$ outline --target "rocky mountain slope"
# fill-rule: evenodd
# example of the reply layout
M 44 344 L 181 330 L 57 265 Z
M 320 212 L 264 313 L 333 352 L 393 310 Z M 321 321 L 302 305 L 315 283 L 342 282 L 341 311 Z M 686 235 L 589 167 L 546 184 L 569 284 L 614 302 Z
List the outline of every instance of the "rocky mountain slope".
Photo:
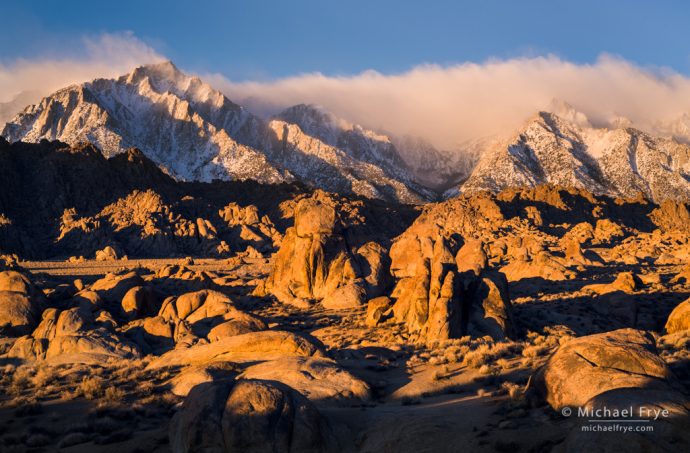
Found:
M 4 182 L 0 195 L 0 254 L 7 253 L 35 259 L 76 256 L 93 257 L 98 250 L 111 247 L 121 256 L 169 257 L 189 255 L 223 257 L 246 251 L 249 246 L 261 253 L 274 251 L 287 227 L 291 224 L 295 199 L 309 191 L 302 184 L 261 184 L 254 181 L 217 181 L 206 183 L 177 181 L 164 173 L 140 151 L 134 148 L 106 159 L 98 149 L 90 144 L 73 147 L 58 141 L 35 144 L 16 142 L 11 144 L 0 137 L 0 180 Z M 391 238 L 398 233 L 414 210 L 410 207 L 363 198 L 359 203 Z
M 294 171 L 296 177 L 301 180 L 315 180 L 318 187 L 329 187 L 333 190 L 342 193 L 352 192 L 373 198 L 400 200 L 409 200 L 411 191 L 430 201 L 436 196 L 434 192 L 415 182 L 414 177 L 388 137 L 348 123 L 313 106 L 299 105 L 287 109 L 268 122 L 268 126 L 280 140 L 279 152 L 280 156 L 276 158 Z M 345 169 L 346 178 L 342 178 Z
M 140 151 L 131 149 L 107 159 L 92 145 L 72 147 L 60 142 L 43 142 L 39 144 L 16 143 L 10 144 L 0 137 L 0 179 L 4 182 L 0 195 L 0 249 L 4 253 L 13 253 L 32 258 L 78 255 L 92 257 L 97 250 L 111 245 L 120 255 L 171 256 L 198 254 L 222 255 L 243 249 L 253 242 L 240 240 L 239 231 L 250 225 L 241 225 L 225 213 L 238 206 L 254 205 L 259 213 L 275 218 L 280 228 L 281 222 L 277 205 L 300 190 L 297 186 L 284 184 L 267 186 L 251 182 L 218 182 L 207 184 L 178 182 L 166 175 Z M 259 242 L 258 236 L 245 230 L 245 236 Z M 257 214 L 255 225 L 259 227 L 261 216 Z
M 308 136 L 292 123 L 288 124 L 290 133 L 279 123 L 269 123 L 253 115 L 198 78 L 186 75 L 169 62 L 140 67 L 116 79 L 98 79 L 91 82 L 65 88 L 28 107 L 5 126 L 2 135 L 10 141 L 38 142 L 42 139 L 59 140 L 72 145 L 82 142 L 91 142 L 108 157 L 122 152 L 131 147 L 137 147 L 175 179 L 200 181 L 250 179 L 264 183 L 290 182 L 296 177 L 307 185 L 401 202 L 418 203 L 429 199 L 433 194 L 414 184 L 401 159 L 395 157 L 395 150 L 390 148 L 376 155 L 373 136 L 359 127 L 348 133 L 342 132 L 344 140 Z
M 546 183 L 586 189 L 594 193 L 625 197 L 635 197 L 640 194 L 657 202 L 666 199 L 686 200 L 690 198 L 690 147 L 666 138 L 655 137 L 632 127 L 609 129 L 592 127 L 583 115 L 576 112 L 565 112 L 558 116 L 552 113 L 540 112 L 510 139 L 493 145 L 486 150 L 468 180 L 458 188 L 461 192 L 470 193 L 485 190 L 496 192 L 509 187 L 535 186 Z

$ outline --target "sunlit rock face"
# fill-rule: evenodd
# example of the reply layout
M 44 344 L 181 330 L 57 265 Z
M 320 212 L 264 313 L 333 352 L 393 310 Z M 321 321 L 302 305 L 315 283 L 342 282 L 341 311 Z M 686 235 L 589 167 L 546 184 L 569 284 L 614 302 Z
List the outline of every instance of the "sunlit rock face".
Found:
M 498 339 L 514 336 L 514 331 L 508 285 L 504 275 L 488 268 L 488 258 L 482 240 L 473 238 L 480 231 L 489 231 L 504 219 L 499 206 L 489 197 L 480 196 L 473 199 L 460 198 L 429 207 L 411 226 L 408 230 L 396 239 L 391 248 L 391 272 L 398 282 L 390 297 L 396 301 L 392 309 L 396 320 L 404 323 L 426 341 L 438 341 L 466 336 L 488 336 Z
M 294 226 L 288 229 L 276 255 L 271 273 L 266 283 L 266 289 L 282 302 L 306 308 L 312 303 L 318 301 L 328 308 L 355 308 L 363 304 L 366 300 L 383 294 L 390 284 L 387 252 L 381 245 L 370 241 L 360 230 L 366 226 L 366 220 L 359 211 L 363 206 L 346 202 L 323 192 L 317 192 L 311 197 L 301 199 L 294 208 Z

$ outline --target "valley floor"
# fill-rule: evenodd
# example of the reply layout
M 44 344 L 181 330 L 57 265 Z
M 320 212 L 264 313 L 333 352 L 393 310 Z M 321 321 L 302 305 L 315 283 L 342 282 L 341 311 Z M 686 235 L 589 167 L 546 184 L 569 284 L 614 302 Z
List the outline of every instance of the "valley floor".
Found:
M 266 259 L 246 259 L 229 267 L 228 260 L 196 259 L 185 266 L 193 273 L 205 272 L 211 277 L 215 289 L 231 297 L 243 311 L 263 318 L 271 329 L 305 334 L 322 342 L 328 356 L 351 375 L 367 383 L 373 393 L 367 402 L 353 398 L 313 400 L 323 416 L 329 421 L 342 451 L 383 452 L 497 451 L 548 451 L 563 441 L 575 423 L 546 405 L 536 405 L 524 396 L 529 377 L 566 338 L 611 330 L 626 323 L 612 318 L 604 296 L 594 296 L 580 290 L 587 284 L 611 282 L 621 271 L 660 275 L 660 281 L 615 301 L 617 309 L 633 301 L 638 304 L 637 324 L 659 332 L 671 309 L 690 294 L 690 287 L 668 282 L 681 269 L 677 266 L 618 266 L 583 268 L 576 278 L 562 282 L 522 281 L 510 284 L 514 313 L 521 328 L 519 340 L 494 341 L 489 338 L 448 340 L 431 346 L 416 342 L 403 324 L 385 323 L 372 328 L 366 324 L 366 308 L 350 310 L 328 310 L 318 306 L 306 310 L 251 295 L 257 281 L 266 277 L 270 267 Z M 0 410 L 0 450 L 10 452 L 30 451 L 103 452 L 170 452 L 169 423 L 184 398 L 171 392 L 184 366 L 151 367 L 154 356 L 139 358 L 88 364 L 49 362 L 22 364 L 11 359 L 2 359 Z M 111 272 L 136 271 L 155 274 L 180 260 L 149 260 L 64 262 L 52 261 L 21 263 L 43 288 L 59 288 L 81 278 L 87 285 Z M 689 390 L 687 349 L 668 346 L 661 353 Z M 196 288 L 197 276 L 179 280 L 179 294 Z M 255 362 L 239 363 L 240 373 Z

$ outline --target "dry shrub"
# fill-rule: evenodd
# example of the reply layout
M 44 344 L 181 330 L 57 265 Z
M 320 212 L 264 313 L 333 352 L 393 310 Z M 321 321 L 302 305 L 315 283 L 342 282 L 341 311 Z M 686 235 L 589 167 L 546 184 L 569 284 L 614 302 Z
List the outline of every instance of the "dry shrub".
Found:
M 30 435 L 26 440 L 25 443 L 28 447 L 36 448 L 37 447 L 42 447 L 50 444 L 52 440 L 49 436 L 41 433 L 40 433 Z
M 477 348 L 473 350 L 468 352 L 464 357 L 463 362 L 464 365 L 470 368 L 478 368 L 488 362 L 491 358 L 491 346 L 488 344 L 480 344 Z
M 448 362 L 447 361 L 445 358 L 446 357 L 431 357 L 428 362 L 431 365 L 440 365 Z
M 21 395 L 23 392 L 31 387 L 31 380 L 33 372 L 33 369 L 23 366 L 17 368 L 12 376 L 12 380 L 8 390 L 9 394 L 16 396 Z
M 458 355 L 456 352 L 449 350 L 444 353 L 444 358 L 445 362 L 450 363 L 456 363 L 461 360 L 462 356 Z
M 125 396 L 125 392 L 119 388 L 114 386 L 110 386 L 106 388 L 104 393 L 103 400 L 105 402 L 114 404 L 122 402 Z
M 42 388 L 53 383 L 57 378 L 57 374 L 55 370 L 51 367 L 47 366 L 43 366 L 38 369 L 32 379 L 33 387 Z
M 112 367 L 112 379 L 124 379 L 132 381 L 143 381 L 148 372 L 145 367 L 145 363 L 139 360 L 134 361 L 127 359 L 112 359 L 109 363 Z
M 481 343 L 473 350 L 471 350 L 464 355 L 463 364 L 470 368 L 479 368 L 486 364 L 489 364 L 501 358 L 513 356 L 519 353 L 522 347 L 519 343 L 509 342 L 500 342 L 496 343 Z
M 444 353 L 445 360 L 449 363 L 456 363 L 461 362 L 466 354 L 470 351 L 470 347 L 466 345 L 461 345 L 457 346 L 452 346 L 448 347 Z
M 506 392 L 511 399 L 515 401 L 522 399 L 524 396 L 524 389 L 521 385 L 508 381 L 504 381 L 501 385 L 502 390 Z
M 168 409 L 178 404 L 183 398 L 177 396 L 170 392 L 162 394 L 154 394 L 144 398 L 138 401 L 138 404 L 142 406 L 154 406 L 165 409 Z
M 58 447 L 60 449 L 88 442 L 89 439 L 87 435 L 81 432 L 75 432 L 65 435 L 58 443 Z
M 89 369 L 90 374 L 94 376 L 99 376 L 103 375 L 106 371 L 106 368 L 104 368 L 100 366 L 96 366 Z
M 170 370 L 163 368 L 157 374 L 155 378 L 156 379 L 160 381 L 163 381 L 168 379 L 172 377 L 173 375 Z
M 544 328 L 548 335 L 542 335 L 535 332 L 529 332 L 527 335 L 528 341 L 522 352 L 523 357 L 528 358 L 535 358 L 546 355 L 563 344 L 571 340 L 572 336 L 569 330 L 565 328 L 561 329 L 550 329 Z
M 683 331 L 672 334 L 667 335 L 659 338 L 657 342 L 657 348 L 662 351 L 687 350 L 690 346 L 690 331 Z
M 16 366 L 12 364 L 8 364 L 0 368 L 0 385 L 11 385 L 13 375 L 16 369 Z
M 447 377 L 447 371 L 445 374 L 443 371 L 439 370 L 435 370 L 432 374 L 432 376 L 431 376 L 433 381 L 439 381 Z
M 480 374 L 482 374 L 487 375 L 492 373 L 492 371 L 491 367 L 487 364 L 484 364 L 480 366 L 478 370 Z
M 103 380 L 99 377 L 95 376 L 89 377 L 84 377 L 78 388 L 78 393 L 85 397 L 85 398 L 93 400 L 101 396 L 104 392 L 104 384 Z
M 101 434 L 106 434 L 111 433 L 115 431 L 120 427 L 120 423 L 111 417 L 105 416 L 94 421 L 93 426 L 95 431 Z
M 508 369 L 512 367 L 510 362 L 504 358 L 499 358 L 501 359 L 496 360 L 495 364 L 499 369 L 504 370 Z
M 542 343 L 543 344 L 538 344 L 530 346 L 525 347 L 522 352 L 523 357 L 530 358 L 535 358 L 546 354 L 553 348 L 550 345 Z
M 156 388 L 154 383 L 150 381 L 147 380 L 138 385 L 137 388 L 139 390 L 139 394 L 143 396 L 147 396 L 153 394 Z

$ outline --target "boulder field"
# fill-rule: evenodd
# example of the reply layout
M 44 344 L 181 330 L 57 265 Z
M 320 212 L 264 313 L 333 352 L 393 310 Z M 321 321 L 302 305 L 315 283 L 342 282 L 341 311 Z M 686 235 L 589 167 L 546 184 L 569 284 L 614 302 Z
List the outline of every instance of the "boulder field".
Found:
M 172 180 L 135 149 L 107 160 L 89 145 L 74 147 L 48 142 L 35 145 L 0 143 L 0 176 L 7 180 L 0 203 L 0 451 L 302 452 L 533 451 L 621 451 L 690 451 L 688 423 L 690 384 L 690 243 L 687 227 L 688 209 L 683 203 L 601 197 L 582 190 L 551 186 L 464 195 L 421 206 L 402 205 L 330 193 L 294 184 L 268 186 L 247 182 L 188 183 Z M 598 433 L 585 430 L 595 420 L 567 414 L 629 408 L 654 432 Z M 15 176 L 33 161 L 37 163 L 21 182 Z

